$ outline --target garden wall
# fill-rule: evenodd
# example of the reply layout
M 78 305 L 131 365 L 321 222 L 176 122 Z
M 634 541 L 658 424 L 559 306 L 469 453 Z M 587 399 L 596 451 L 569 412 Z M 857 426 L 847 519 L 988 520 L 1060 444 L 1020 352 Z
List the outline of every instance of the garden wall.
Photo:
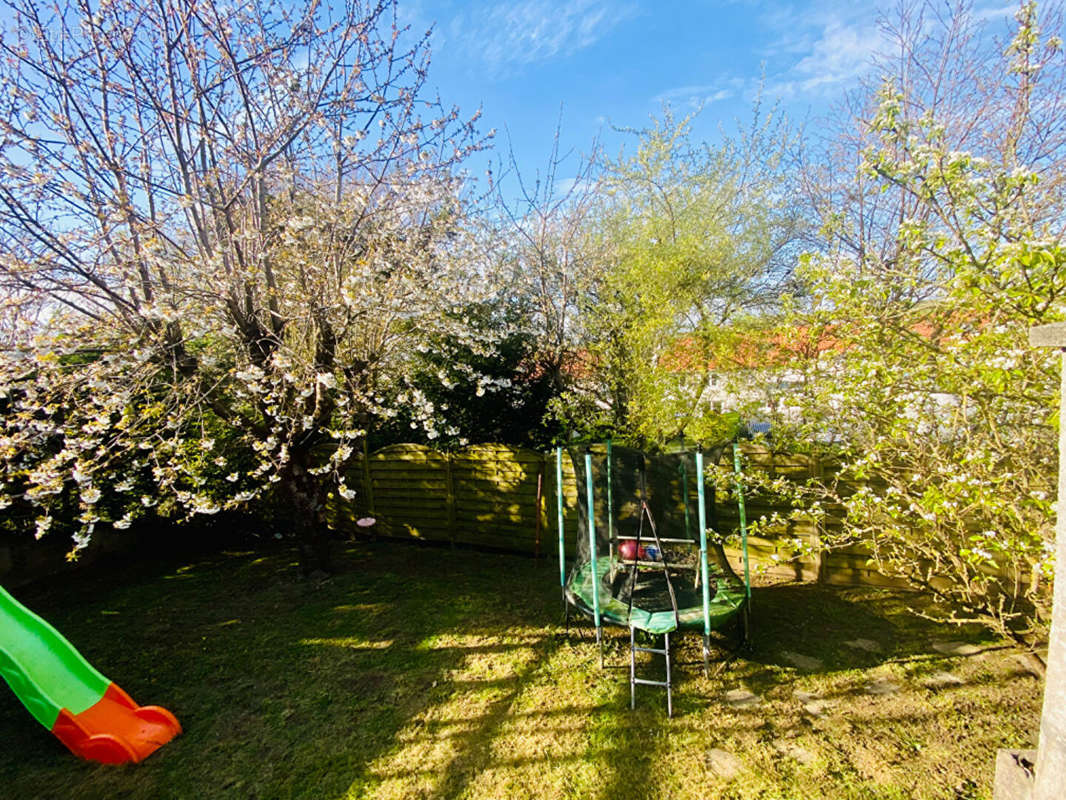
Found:
M 500 445 L 479 445 L 448 454 L 419 445 L 394 445 L 351 462 L 346 482 L 357 492 L 352 502 L 334 498 L 330 516 L 332 526 L 340 531 L 457 544 L 470 544 L 557 558 L 557 522 L 554 454 Z M 811 522 L 791 521 L 749 538 L 749 557 L 756 568 L 776 577 L 844 585 L 868 585 L 899 588 L 904 585 L 867 566 L 867 555 L 857 548 L 822 553 L 818 526 Z M 764 447 L 744 446 L 745 461 L 773 474 L 803 479 L 825 467 L 804 455 L 772 453 Z M 577 533 L 577 489 L 570 459 L 563 459 L 564 519 L 567 554 L 572 555 Z M 746 503 L 748 520 L 769 517 L 776 511 L 786 516 L 790 508 L 751 496 Z M 716 504 L 721 533 L 735 532 L 739 526 L 736 505 L 729 500 Z M 792 538 L 810 544 L 811 556 L 793 558 Z M 377 520 L 372 530 L 362 530 L 354 523 L 365 516 Z M 739 569 L 741 558 L 739 548 L 727 549 L 727 554 Z M 725 454 L 721 465 L 729 467 L 730 454 Z M 831 515 L 825 524 L 840 525 Z
M 273 522 L 246 512 L 224 512 L 211 516 L 199 516 L 184 524 L 149 517 L 135 523 L 129 530 L 115 530 L 102 526 L 95 533 L 88 547 L 73 562 L 67 557 L 73 545 L 70 536 L 54 532 L 38 541 L 29 533 L 10 531 L 0 532 L 0 584 L 11 589 L 42 580 L 52 580 L 60 576 L 93 572 L 101 568 L 122 570 L 130 560 L 181 559 L 215 553 L 224 548 L 251 548 L 277 530 Z M 32 527 L 32 522 L 27 521 L 24 527 Z

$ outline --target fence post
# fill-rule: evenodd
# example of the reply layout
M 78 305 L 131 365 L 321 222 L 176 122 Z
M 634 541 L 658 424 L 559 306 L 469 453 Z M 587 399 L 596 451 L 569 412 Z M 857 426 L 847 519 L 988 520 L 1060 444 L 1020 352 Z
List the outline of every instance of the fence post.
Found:
M 556 459 L 555 484 L 557 504 L 557 525 L 560 580 L 560 586 L 564 588 L 564 610 L 566 607 L 565 589 L 566 577 L 565 534 L 564 499 L 564 492 L 562 458 L 562 446 L 556 448 Z
M 450 544 L 454 548 L 456 540 L 456 500 L 454 488 L 453 467 L 453 455 L 449 450 L 445 455 L 446 500 L 447 527 Z
M 368 451 L 367 439 L 364 435 L 363 444 L 364 487 L 367 503 L 367 513 L 374 517 L 376 512 L 375 505 L 373 488 L 372 473 L 370 465 L 370 455 Z
M 535 560 L 539 560 L 541 548 L 541 540 L 542 532 L 545 526 L 545 519 L 546 511 L 544 499 L 545 478 L 547 459 L 543 454 L 538 465 L 537 484 L 535 507 L 535 535 L 534 556 Z
M 823 585 L 828 583 L 828 558 L 823 548 L 823 536 L 825 513 L 815 521 L 812 548 L 812 556 L 815 560 L 816 582 Z M 817 479 L 821 485 L 824 481 L 825 470 L 822 459 L 819 455 L 810 455 L 810 477 Z
M 1001 749 L 997 755 L 994 796 L 997 800 L 1052 800 L 1063 797 L 1061 793 L 1066 783 L 1066 425 L 1062 424 L 1066 409 L 1066 323 L 1054 323 L 1029 328 L 1029 344 L 1035 347 L 1053 347 L 1061 352 L 1058 494 L 1056 528 L 1056 572 L 1054 580 L 1052 618 L 1038 748 L 1035 755 L 1035 766 L 1030 762 L 1031 770 L 1022 763 L 1032 757 L 1032 753 Z

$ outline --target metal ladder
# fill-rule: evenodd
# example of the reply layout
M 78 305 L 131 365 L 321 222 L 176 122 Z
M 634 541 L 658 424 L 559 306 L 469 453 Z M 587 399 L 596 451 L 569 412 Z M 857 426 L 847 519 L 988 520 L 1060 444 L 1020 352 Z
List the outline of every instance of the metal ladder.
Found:
M 664 648 L 646 647 L 638 647 L 635 640 L 636 627 L 630 624 L 630 666 L 631 710 L 635 709 L 636 685 L 644 685 L 665 687 L 667 692 L 667 705 L 668 717 L 672 717 L 672 686 L 669 632 L 664 633 Z M 641 562 L 638 557 L 632 562 L 630 575 L 635 587 L 636 575 L 643 569 L 662 569 L 677 624 L 680 626 L 676 596 L 670 574 L 670 565 L 663 550 L 656 523 L 647 502 L 646 463 L 640 471 L 640 492 L 641 514 L 635 539 L 638 549 L 641 543 L 644 523 L 646 518 L 659 554 L 659 561 L 654 563 Z M 655 681 L 636 677 L 636 652 L 646 652 L 665 656 L 666 681 Z M 628 614 L 632 614 L 633 599 L 630 593 Z
M 663 648 L 637 646 L 635 639 L 635 626 L 630 625 L 630 632 L 631 647 L 630 662 L 631 710 L 635 709 L 636 685 L 643 685 L 665 687 L 667 694 L 667 705 L 668 717 L 672 717 L 672 686 L 670 648 L 670 632 L 663 633 L 664 643 Z M 644 652 L 663 655 L 665 660 L 666 681 L 656 681 L 636 677 L 636 652 Z

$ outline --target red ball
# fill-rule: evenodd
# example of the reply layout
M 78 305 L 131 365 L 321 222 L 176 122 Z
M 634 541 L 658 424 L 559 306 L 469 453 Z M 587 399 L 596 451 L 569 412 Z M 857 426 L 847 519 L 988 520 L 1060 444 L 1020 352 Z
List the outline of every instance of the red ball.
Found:
M 634 560 L 638 553 L 637 543 L 632 540 L 624 540 L 619 543 L 618 551 L 621 558 L 625 560 Z

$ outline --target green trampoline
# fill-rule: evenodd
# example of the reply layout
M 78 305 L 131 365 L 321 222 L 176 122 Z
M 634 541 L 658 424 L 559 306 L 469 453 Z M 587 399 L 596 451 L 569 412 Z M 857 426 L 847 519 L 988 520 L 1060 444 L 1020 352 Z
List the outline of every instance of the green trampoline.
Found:
M 571 608 L 593 620 L 602 660 L 602 627 L 609 624 L 629 628 L 631 642 L 630 675 L 632 707 L 637 684 L 666 687 L 668 713 L 672 714 L 670 633 L 687 631 L 702 632 L 704 665 L 707 669 L 711 633 L 735 621 L 742 640 L 746 639 L 750 583 L 739 449 L 733 444 L 733 460 L 736 477 L 734 493 L 738 506 L 743 559 L 743 578 L 737 575 L 725 555 L 718 533 L 714 486 L 706 486 L 704 451 L 649 455 L 638 450 L 614 446 L 609 440 L 605 445 L 557 451 L 557 467 L 560 580 L 568 620 Z M 578 487 L 578 531 L 575 560 L 567 571 L 564 535 L 563 458 L 571 460 Z M 645 651 L 665 656 L 666 681 L 645 680 L 636 676 L 635 653 Z M 662 637 L 662 647 L 637 646 L 636 631 Z M 725 446 L 708 451 L 715 464 L 725 454 Z

